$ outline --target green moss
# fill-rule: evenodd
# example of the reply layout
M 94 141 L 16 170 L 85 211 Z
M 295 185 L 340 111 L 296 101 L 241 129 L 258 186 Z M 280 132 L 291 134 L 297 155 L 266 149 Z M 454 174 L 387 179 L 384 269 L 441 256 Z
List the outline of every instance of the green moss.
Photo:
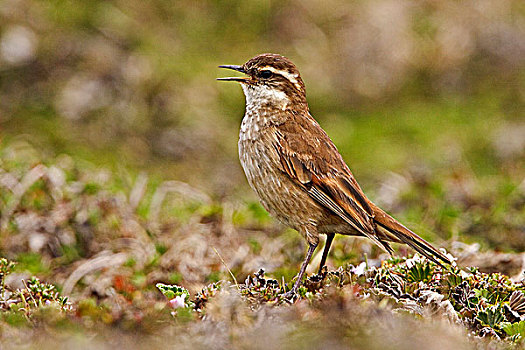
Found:
M 250 212 L 256 220 L 262 223 L 268 222 L 270 219 L 270 217 L 267 211 L 257 202 L 251 202 L 253 203 L 248 203 L 248 208 Z
M 135 287 L 139 288 L 143 288 L 146 286 L 147 278 L 146 274 L 144 272 L 140 272 L 138 271 L 134 273 L 131 279 L 131 281 Z
M 206 276 L 206 281 L 209 283 L 214 283 L 218 282 L 221 278 L 222 277 L 222 273 L 218 271 L 214 271 L 212 272 Z
M 42 257 L 39 253 L 25 252 L 18 255 L 16 259 L 17 263 L 16 270 L 22 272 L 27 271 L 32 274 L 40 275 L 49 273 L 49 266 L 43 261 Z
M 100 187 L 98 184 L 94 183 L 86 183 L 83 190 L 85 194 L 92 195 L 96 194 L 100 189 Z
M 261 251 L 262 247 L 258 240 L 256 238 L 252 237 L 250 237 L 249 239 L 248 237 L 248 242 L 252 250 L 255 254 L 257 254 Z
M 13 306 L 12 311 L 10 312 L 3 312 L 0 317 L 9 325 L 14 327 L 18 327 L 29 326 L 29 322 L 27 318 L 24 313 L 19 310 L 18 311 L 16 306 Z
M 178 272 L 173 272 L 169 275 L 168 280 L 171 284 L 179 284 L 183 279 L 183 275 Z

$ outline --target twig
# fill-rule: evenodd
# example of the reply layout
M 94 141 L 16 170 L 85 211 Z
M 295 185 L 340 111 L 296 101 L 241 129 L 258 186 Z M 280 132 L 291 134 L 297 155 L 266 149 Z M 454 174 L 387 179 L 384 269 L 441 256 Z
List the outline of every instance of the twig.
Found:
M 230 274 L 238 290 L 240 290 L 240 288 L 236 279 L 234 275 L 230 269 L 228 267 L 226 263 L 219 253 L 215 247 L 212 247 L 215 252 L 218 256 L 221 261 Z
M 23 278 L 22 282 L 25 288 L 29 293 L 30 298 L 32 299 L 34 303 L 36 308 L 40 307 L 36 300 L 33 296 L 33 292 L 32 294 L 31 291 L 28 287 L 25 280 Z M 24 296 L 23 299 L 23 300 L 25 304 L 29 307 L 29 305 L 26 301 Z M 23 292 L 20 294 L 23 295 Z M 27 310 L 29 310 L 28 308 Z

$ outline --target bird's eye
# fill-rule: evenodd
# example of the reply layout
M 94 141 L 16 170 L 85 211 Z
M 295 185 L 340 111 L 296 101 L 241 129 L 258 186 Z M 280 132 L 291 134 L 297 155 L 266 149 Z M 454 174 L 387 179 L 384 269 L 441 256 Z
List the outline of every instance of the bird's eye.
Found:
M 261 78 L 266 79 L 270 78 L 272 76 L 272 72 L 269 70 L 264 70 L 260 71 L 260 74 L 259 74 Z

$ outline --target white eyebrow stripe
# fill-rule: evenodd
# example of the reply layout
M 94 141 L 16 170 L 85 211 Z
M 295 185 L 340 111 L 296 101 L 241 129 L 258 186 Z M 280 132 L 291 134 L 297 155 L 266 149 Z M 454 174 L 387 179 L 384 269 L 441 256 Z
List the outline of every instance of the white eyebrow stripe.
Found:
M 287 71 L 275 69 L 275 68 L 270 66 L 266 66 L 259 69 L 262 70 L 268 70 L 276 74 L 279 74 L 283 76 L 296 86 L 298 86 L 298 82 L 297 79 L 298 75 L 296 74 L 292 74 Z

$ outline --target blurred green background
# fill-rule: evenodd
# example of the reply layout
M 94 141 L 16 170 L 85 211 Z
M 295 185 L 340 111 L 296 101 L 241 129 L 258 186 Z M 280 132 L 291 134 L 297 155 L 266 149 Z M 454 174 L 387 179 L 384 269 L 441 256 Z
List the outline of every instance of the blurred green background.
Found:
M 237 159 L 237 133 L 244 110 L 244 98 L 238 85 L 215 82 L 215 78 L 225 74 L 216 67 L 220 64 L 241 64 L 258 53 L 273 52 L 288 56 L 298 66 L 306 83 L 311 111 L 336 144 L 367 194 L 428 239 L 456 239 L 480 241 L 500 249 L 524 250 L 525 156 L 525 4 L 522 0 L 444 1 L 412 1 L 390 0 L 364 1 L 264 1 L 256 0 L 234 1 L 54 1 L 6 0 L 0 1 L 0 123 L 3 146 L 26 142 L 52 158 L 63 154 L 114 171 L 124 168 L 133 173 L 145 172 L 158 180 L 180 180 L 206 192 L 216 201 L 256 202 L 255 196 L 249 189 Z

